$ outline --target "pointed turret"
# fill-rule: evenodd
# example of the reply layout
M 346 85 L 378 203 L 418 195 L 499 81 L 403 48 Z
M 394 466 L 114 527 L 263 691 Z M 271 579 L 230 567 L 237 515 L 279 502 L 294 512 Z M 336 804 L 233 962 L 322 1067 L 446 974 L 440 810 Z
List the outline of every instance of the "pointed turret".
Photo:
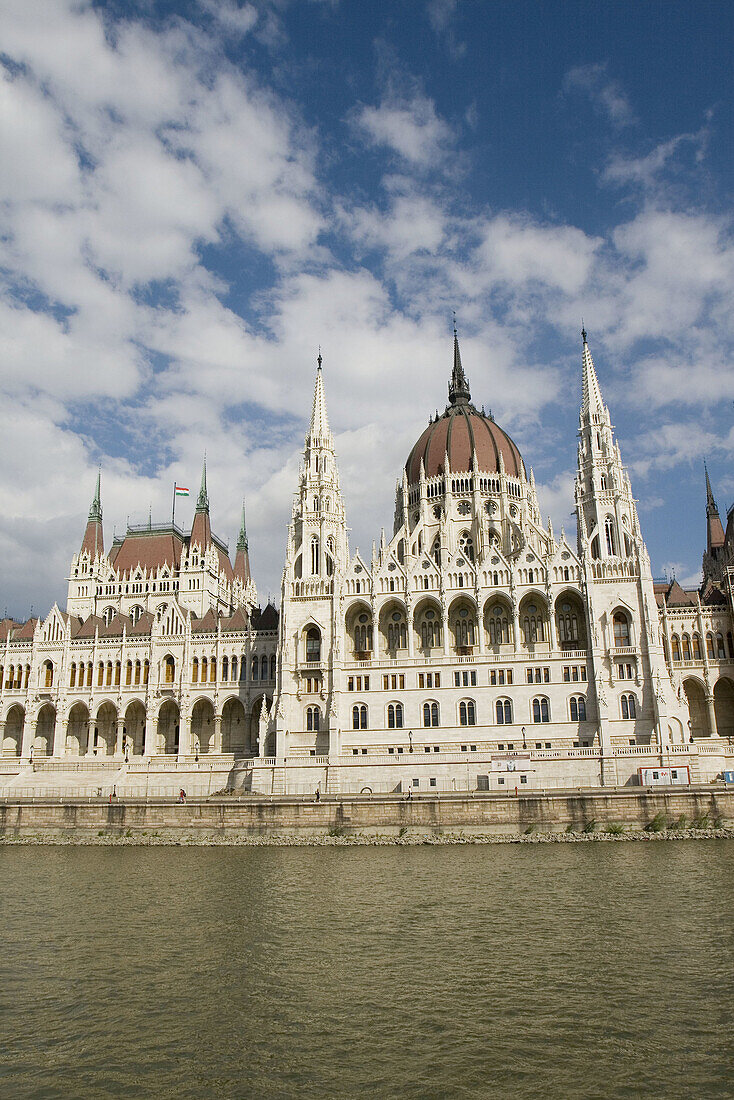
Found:
M 321 352 L 319 351 L 317 362 L 317 370 L 309 435 L 312 440 L 321 439 L 327 439 L 330 435 L 324 390 Z
M 209 510 L 209 501 L 207 489 L 206 460 L 205 455 L 203 463 L 201 482 L 191 534 L 191 545 L 198 544 L 202 550 L 208 547 L 211 542 L 211 530 Z
M 98 468 L 95 493 L 88 516 L 88 520 L 81 548 L 82 553 L 86 551 L 92 561 L 104 553 L 103 542 L 102 513 L 101 502 L 101 472 Z
M 707 501 L 706 505 L 707 525 L 707 553 L 712 557 L 716 558 L 724 543 L 725 538 L 723 527 L 713 494 L 706 464 L 704 461 Z
M 237 544 L 234 568 L 234 576 L 246 585 L 250 582 L 251 576 L 249 558 L 249 550 L 246 529 L 245 502 L 243 498 L 240 530 Z
M 465 375 L 462 364 L 457 331 L 454 325 L 454 350 L 452 376 L 449 386 L 449 400 L 451 405 L 470 404 L 471 396 L 468 380 Z
M 605 409 L 591 353 L 588 346 L 586 328 L 582 328 L 583 350 L 582 355 L 582 394 L 581 417 L 586 419 L 593 418 L 593 414 L 603 415 Z

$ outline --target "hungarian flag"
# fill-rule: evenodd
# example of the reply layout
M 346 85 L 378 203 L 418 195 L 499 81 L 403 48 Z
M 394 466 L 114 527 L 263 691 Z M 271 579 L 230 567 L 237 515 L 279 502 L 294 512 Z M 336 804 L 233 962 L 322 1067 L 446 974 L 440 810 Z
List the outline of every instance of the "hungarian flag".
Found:
M 175 496 L 189 496 L 189 489 L 185 487 L 175 484 Z

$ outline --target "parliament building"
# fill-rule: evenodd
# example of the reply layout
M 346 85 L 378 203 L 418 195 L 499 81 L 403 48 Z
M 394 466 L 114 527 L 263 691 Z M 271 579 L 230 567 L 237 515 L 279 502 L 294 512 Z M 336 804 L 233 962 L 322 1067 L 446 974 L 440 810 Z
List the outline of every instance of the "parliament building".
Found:
M 319 355 L 312 411 L 287 536 L 279 607 L 260 608 L 251 574 L 244 511 L 234 561 L 211 527 L 205 465 L 191 531 L 169 524 L 130 527 L 105 550 L 99 478 L 80 549 L 71 562 L 66 607 L 21 624 L 7 618 L 0 627 L 0 784 L 28 787 L 114 781 L 118 791 L 150 789 L 224 789 L 278 794 L 482 791 L 635 784 L 645 768 L 673 782 L 709 781 L 731 766 L 734 731 L 734 509 L 723 526 L 706 473 L 706 545 L 701 588 L 686 591 L 675 581 L 654 581 L 630 483 L 584 333 L 575 497 L 577 532 L 572 542 L 542 522 L 532 469 L 493 417 L 473 405 L 456 334 L 446 410 L 430 420 L 410 452 L 397 484 L 392 538 L 380 537 L 369 557 L 349 551 L 347 522 Z

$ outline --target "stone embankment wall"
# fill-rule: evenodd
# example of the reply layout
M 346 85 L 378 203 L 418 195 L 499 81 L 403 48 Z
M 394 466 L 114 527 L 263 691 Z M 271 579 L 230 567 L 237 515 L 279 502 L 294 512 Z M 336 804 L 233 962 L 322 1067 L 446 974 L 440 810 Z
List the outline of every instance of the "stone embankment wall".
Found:
M 259 837 L 345 835 L 388 836 L 416 832 L 444 835 L 489 835 L 561 832 L 570 826 L 579 832 L 593 823 L 601 830 L 613 824 L 641 830 L 662 817 L 668 822 L 680 821 L 734 826 L 734 789 L 700 787 L 677 790 L 614 790 L 518 795 L 491 794 L 406 798 L 395 797 L 326 799 L 318 803 L 294 797 L 265 798 L 254 796 L 191 800 L 184 804 L 166 800 L 41 799 L 0 803 L 0 836 L 10 839 L 41 833 L 97 835 L 186 834 L 216 834 Z

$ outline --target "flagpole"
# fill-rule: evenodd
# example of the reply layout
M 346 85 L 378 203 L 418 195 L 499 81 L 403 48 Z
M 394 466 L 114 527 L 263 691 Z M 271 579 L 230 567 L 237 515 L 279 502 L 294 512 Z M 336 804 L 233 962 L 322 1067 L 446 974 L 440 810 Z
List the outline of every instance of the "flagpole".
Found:
M 176 481 L 174 480 L 173 492 L 172 507 L 172 527 L 175 527 L 175 512 L 176 490 Z

